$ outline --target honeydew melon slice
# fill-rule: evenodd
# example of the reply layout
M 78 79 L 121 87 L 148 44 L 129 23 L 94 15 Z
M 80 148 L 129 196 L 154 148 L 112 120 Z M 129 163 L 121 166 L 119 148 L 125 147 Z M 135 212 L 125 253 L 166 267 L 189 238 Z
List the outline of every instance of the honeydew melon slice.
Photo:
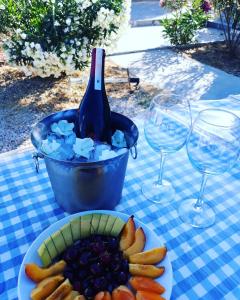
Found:
M 73 240 L 72 233 L 70 225 L 70 223 L 66 224 L 60 229 L 60 231 L 64 239 L 65 243 L 67 247 L 72 245 L 74 241 Z
M 98 229 L 101 217 L 101 214 L 93 214 L 91 224 L 91 234 L 96 234 L 98 233 Z
M 51 236 L 45 240 L 45 244 L 51 258 L 53 260 L 58 254 L 57 250 L 55 246 L 51 237 Z
M 38 250 L 38 253 L 41 259 L 43 266 L 44 267 L 46 267 L 50 265 L 52 261 L 52 260 L 47 248 L 46 247 L 45 243 L 42 243 Z
M 73 241 L 79 240 L 81 237 L 81 217 L 77 217 L 77 218 L 72 219 L 70 223 L 70 227 L 72 235 Z
M 103 234 L 105 233 L 105 229 L 108 219 L 110 216 L 105 214 L 102 214 L 101 217 L 99 224 L 99 226 L 97 232 L 99 234 Z
M 56 249 L 58 253 L 59 254 L 60 254 L 66 249 L 67 245 L 66 246 L 65 241 L 60 231 L 56 231 L 58 232 L 53 233 L 51 236 L 53 242 Z
M 117 218 L 118 217 L 113 216 L 109 216 L 104 232 L 105 235 L 109 235 L 111 232 L 113 228 L 115 222 Z
M 91 233 L 91 224 L 93 216 L 93 214 L 88 214 L 90 215 L 85 215 L 81 217 L 81 238 L 88 237 Z
M 122 219 L 118 218 L 117 218 L 110 233 L 109 234 L 113 236 L 118 236 L 122 230 L 125 224 L 125 223 Z

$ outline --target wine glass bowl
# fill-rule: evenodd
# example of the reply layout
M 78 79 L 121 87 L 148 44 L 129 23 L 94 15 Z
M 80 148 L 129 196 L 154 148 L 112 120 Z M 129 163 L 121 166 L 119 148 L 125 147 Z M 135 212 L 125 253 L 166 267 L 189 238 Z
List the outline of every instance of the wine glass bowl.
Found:
M 173 153 L 181 149 L 185 144 L 189 133 L 191 122 L 191 112 L 189 103 L 187 99 L 183 99 L 172 93 L 168 92 L 163 94 L 156 95 L 153 99 L 150 105 L 145 119 L 144 130 L 145 138 L 152 149 L 161 155 L 160 169 L 158 179 L 151 183 L 142 184 L 142 193 L 147 199 L 157 203 L 163 203 L 173 200 L 175 192 L 170 182 L 162 179 L 163 171 L 163 167 L 166 155 L 170 153 Z
M 189 159 L 194 168 L 203 174 L 202 182 L 200 192 L 198 199 L 189 199 L 184 201 L 179 208 L 179 215 L 183 221 L 192 225 L 192 226 L 202 228 L 211 226 L 215 221 L 215 213 L 213 209 L 203 201 L 203 195 L 208 175 L 221 174 L 231 169 L 239 157 L 240 149 L 240 119 L 235 115 L 228 111 L 217 109 L 207 109 L 200 112 L 193 124 L 186 146 Z

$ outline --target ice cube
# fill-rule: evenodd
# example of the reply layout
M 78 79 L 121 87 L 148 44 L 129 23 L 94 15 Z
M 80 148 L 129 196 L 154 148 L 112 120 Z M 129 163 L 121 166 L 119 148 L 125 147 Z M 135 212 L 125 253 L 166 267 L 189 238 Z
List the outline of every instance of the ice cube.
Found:
M 99 154 L 99 160 L 105 160 L 113 158 L 117 156 L 118 155 L 117 152 L 110 150 L 103 150 L 101 154 L 100 156 Z
M 46 140 L 42 140 L 41 150 L 47 155 L 48 155 L 56 151 L 61 145 L 60 143 L 56 142 L 56 140 L 53 140 L 51 141 L 47 139 Z
M 116 130 L 112 137 L 112 145 L 117 148 L 126 148 L 127 146 L 126 140 L 123 132 L 119 130 Z
M 66 120 L 61 120 L 57 123 L 53 123 L 51 126 L 51 131 L 59 136 L 68 136 L 72 134 L 73 133 L 74 123 L 70 123 Z
M 73 150 L 75 153 L 76 157 L 81 157 L 81 156 L 86 158 L 89 159 L 92 151 L 93 151 L 94 147 L 94 143 L 92 139 L 90 138 L 83 138 L 85 139 L 76 138 L 75 144 L 73 146 Z
M 116 151 L 114 151 L 118 154 L 116 155 L 121 155 L 126 153 L 127 151 L 127 149 L 126 148 L 122 148 L 120 149 Z
M 105 143 L 96 143 L 96 141 L 94 145 L 93 160 L 99 161 L 97 160 L 99 160 L 99 158 L 104 150 L 111 150 L 111 146 Z

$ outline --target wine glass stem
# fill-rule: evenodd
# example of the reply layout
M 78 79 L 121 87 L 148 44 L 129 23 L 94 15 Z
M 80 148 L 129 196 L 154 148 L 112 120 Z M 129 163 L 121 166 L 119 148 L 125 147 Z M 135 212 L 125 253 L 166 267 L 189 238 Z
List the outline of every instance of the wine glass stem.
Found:
M 203 174 L 201 184 L 201 186 L 197 201 L 194 206 L 196 208 L 201 209 L 203 204 L 203 196 L 206 184 L 208 178 L 208 174 L 204 173 Z
M 157 185 L 162 185 L 163 174 L 163 170 L 165 162 L 166 157 L 166 153 L 165 153 L 162 151 L 160 151 L 161 158 L 160 161 L 160 165 L 158 177 L 157 181 Z

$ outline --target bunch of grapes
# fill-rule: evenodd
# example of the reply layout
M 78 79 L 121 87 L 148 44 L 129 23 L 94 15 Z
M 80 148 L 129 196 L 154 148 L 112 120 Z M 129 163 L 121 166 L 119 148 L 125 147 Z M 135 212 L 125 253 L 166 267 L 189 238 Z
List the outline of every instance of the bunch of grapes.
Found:
M 93 299 L 96 294 L 100 291 L 109 291 L 111 294 L 112 290 L 120 285 L 125 285 L 130 277 L 128 261 L 123 257 L 123 253 L 119 249 L 119 239 L 114 237 L 101 235 L 92 235 L 88 237 L 77 241 L 72 246 L 68 247 L 62 255 L 62 258 L 67 262 L 67 266 L 64 272 L 64 276 L 69 279 L 73 286 L 73 289 L 84 295 L 88 299 Z

